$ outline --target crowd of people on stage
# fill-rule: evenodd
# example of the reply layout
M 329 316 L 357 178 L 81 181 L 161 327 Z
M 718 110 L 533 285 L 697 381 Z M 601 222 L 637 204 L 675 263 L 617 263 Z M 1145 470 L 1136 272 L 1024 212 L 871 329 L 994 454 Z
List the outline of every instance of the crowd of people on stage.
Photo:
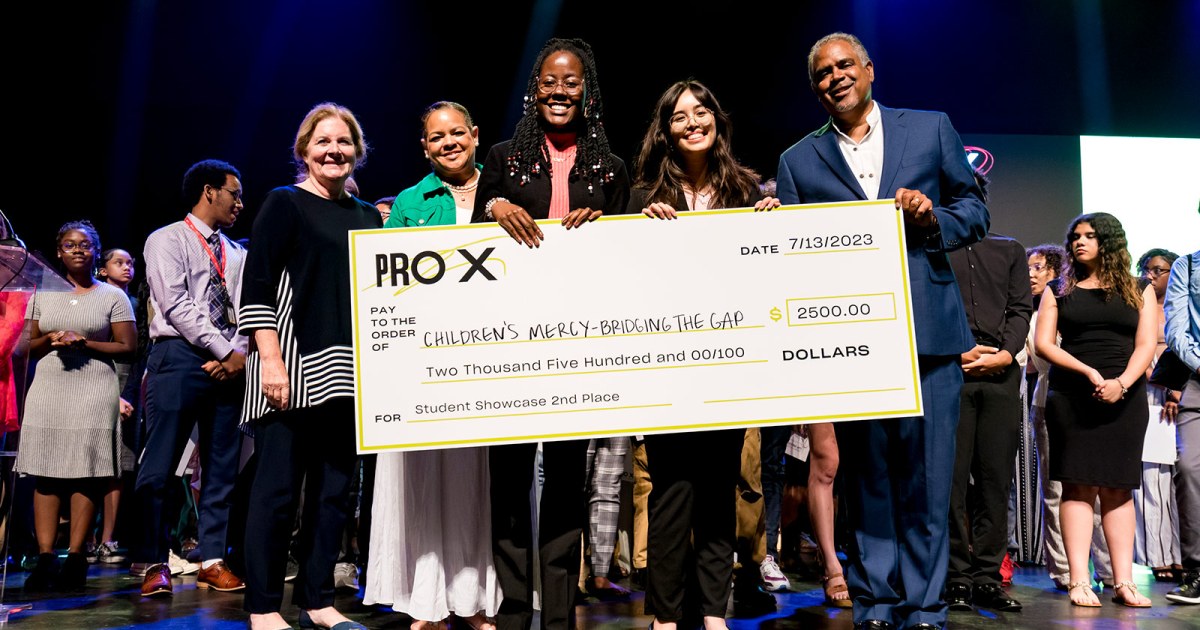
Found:
M 1175 585 L 1167 600 L 1200 604 L 1200 393 L 1200 256 L 1152 249 L 1133 263 L 1121 223 L 1108 213 L 1083 214 L 1064 227 L 1064 243 L 1028 246 L 989 231 L 987 178 L 969 165 L 960 139 L 945 113 L 886 108 L 873 99 L 874 63 L 857 37 L 835 32 L 814 43 L 806 61 L 810 84 L 830 122 L 782 151 L 778 172 L 767 179 L 735 158 L 731 121 L 713 92 L 695 79 L 674 83 L 658 98 L 638 154 L 627 162 L 611 151 L 594 51 L 580 39 L 550 39 L 535 59 L 513 135 L 480 154 L 481 134 L 466 106 L 439 100 L 420 113 L 420 145 L 432 171 L 392 197 L 363 202 L 353 177 L 369 153 L 360 121 L 343 105 L 321 102 L 300 121 L 291 151 L 298 177 L 266 194 L 247 240 L 225 235 L 244 209 L 242 175 L 234 165 L 213 158 L 197 162 L 182 176 L 182 210 L 143 243 L 107 250 L 90 221 L 71 221 L 58 231 L 55 254 L 72 291 L 0 295 L 0 349 L 8 359 L 27 320 L 32 368 L 20 423 L 12 550 L 27 549 L 26 591 L 71 591 L 85 586 L 89 563 L 127 564 L 146 597 L 169 597 L 185 573 L 202 589 L 241 591 L 253 630 L 288 628 L 283 590 L 289 581 L 301 628 L 362 628 L 333 607 L 339 588 L 412 617 L 412 630 L 442 630 L 454 616 L 474 630 L 525 630 L 539 612 L 544 629 L 572 629 L 578 597 L 629 599 L 623 576 L 643 591 L 652 630 L 725 629 L 728 604 L 757 616 L 775 609 L 774 593 L 791 588 L 784 568 L 820 579 L 826 606 L 851 609 L 860 629 L 941 628 L 950 610 L 1022 610 L 1009 588 L 1014 565 L 1040 565 L 1073 605 L 1095 608 L 1107 587 L 1115 605 L 1152 606 L 1134 578 L 1135 562 Z M 891 198 L 904 219 L 923 416 L 359 456 L 355 452 L 348 231 L 493 222 L 530 249 L 550 238 L 538 222 L 552 218 L 574 231 L 602 216 L 634 212 L 668 222 L 684 212 Z M 0 422 L 16 431 L 16 379 L 9 359 L 0 366 Z M 619 545 L 622 510 L 632 510 L 632 541 Z M 632 502 L 621 500 L 625 471 L 632 470 Z M 63 560 L 60 519 L 69 520 Z M 139 255 L 146 278 L 133 277 Z

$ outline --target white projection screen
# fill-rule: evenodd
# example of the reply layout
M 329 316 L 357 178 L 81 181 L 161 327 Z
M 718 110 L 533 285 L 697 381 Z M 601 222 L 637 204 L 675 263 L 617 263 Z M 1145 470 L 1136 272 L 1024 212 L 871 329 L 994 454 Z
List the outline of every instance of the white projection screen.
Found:
M 1200 215 L 1197 211 L 1200 200 L 1200 139 L 1131 137 L 1080 136 L 1083 212 L 1106 212 L 1118 217 L 1126 231 L 1133 263 L 1150 248 L 1164 248 L 1183 255 L 1200 249 Z

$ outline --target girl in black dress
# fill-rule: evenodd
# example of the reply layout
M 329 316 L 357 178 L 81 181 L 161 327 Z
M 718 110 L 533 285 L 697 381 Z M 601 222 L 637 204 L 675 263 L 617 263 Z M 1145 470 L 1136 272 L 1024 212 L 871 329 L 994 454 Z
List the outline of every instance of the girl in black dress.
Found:
M 1111 556 L 1115 588 L 1114 602 L 1139 608 L 1151 605 L 1132 582 L 1132 562 L 1135 533 L 1135 514 L 1131 492 L 1141 481 L 1141 451 L 1148 420 L 1144 375 L 1156 346 L 1156 304 L 1152 287 L 1141 290 L 1130 272 L 1131 262 L 1122 225 L 1116 218 L 1103 212 L 1079 216 L 1069 227 L 1065 244 L 1069 259 L 1058 298 L 1051 292 L 1043 293 L 1037 319 L 1036 352 L 1051 363 L 1050 388 L 1046 409 L 1050 449 L 1050 478 L 1063 483 L 1060 517 L 1070 572 L 1069 596 L 1074 605 L 1092 607 L 1101 605 L 1091 586 L 1088 565 L 1094 501 L 1099 497 L 1103 527 Z M 1054 343 L 1061 332 L 1061 346 Z

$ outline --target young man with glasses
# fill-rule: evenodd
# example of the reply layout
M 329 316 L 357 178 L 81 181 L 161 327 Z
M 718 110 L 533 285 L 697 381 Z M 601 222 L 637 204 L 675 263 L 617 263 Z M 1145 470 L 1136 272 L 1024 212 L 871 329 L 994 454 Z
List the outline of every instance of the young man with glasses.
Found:
M 142 596 L 172 594 L 171 572 L 168 563 L 167 523 L 163 513 L 165 495 L 194 427 L 199 427 L 201 485 L 198 509 L 200 547 L 204 561 L 197 577 L 198 588 L 231 591 L 244 589 L 243 583 L 224 563 L 232 491 L 239 465 L 241 436 L 238 425 L 244 386 L 243 372 L 248 339 L 237 334 L 236 317 L 245 250 L 220 232 L 233 225 L 243 207 L 240 174 L 233 166 L 219 160 L 204 160 L 192 166 L 183 177 L 183 201 L 191 210 L 183 219 L 155 231 L 146 242 L 144 254 L 153 311 L 157 314 L 149 326 L 153 344 L 147 361 L 146 410 L 147 436 L 135 490 L 142 510 L 143 537 L 133 556 L 135 569 L 148 564 L 142 586 Z

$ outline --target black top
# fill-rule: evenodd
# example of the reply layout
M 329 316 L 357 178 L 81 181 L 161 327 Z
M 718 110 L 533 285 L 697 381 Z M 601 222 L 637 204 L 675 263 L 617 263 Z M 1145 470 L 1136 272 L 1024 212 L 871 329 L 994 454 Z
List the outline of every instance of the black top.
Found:
M 1139 321 L 1139 311 L 1126 303 L 1115 293 L 1106 299 L 1104 290 L 1075 287 L 1071 292 L 1058 298 L 1058 332 L 1062 335 L 1060 347 L 1085 364 L 1096 369 L 1106 379 L 1119 377 L 1126 368 L 1134 350 L 1137 328 Z M 1089 394 L 1094 388 L 1086 376 L 1069 369 L 1052 366 L 1048 377 L 1051 390 Z M 1125 384 L 1132 390 L 1134 384 Z
M 512 175 L 507 163 L 511 139 L 494 145 L 485 159 L 476 196 L 472 223 L 491 222 L 484 212 L 487 202 L 493 198 L 503 198 L 524 209 L 534 221 L 548 218 L 551 195 L 551 177 L 546 174 L 534 175 L 524 186 L 520 185 L 518 178 Z M 624 163 L 614 155 L 609 155 L 614 165 L 611 182 L 594 185 L 592 178 L 582 179 L 572 172 L 569 179 L 569 197 L 571 210 L 584 207 L 603 211 L 605 215 L 623 214 L 629 199 L 629 179 Z
M 283 186 L 270 191 L 254 222 L 242 283 L 242 296 L 238 320 L 240 333 L 250 335 L 257 329 L 277 329 L 292 391 L 292 407 L 314 406 L 332 397 L 353 395 L 352 323 L 348 231 L 383 227 L 381 217 L 373 206 L 354 197 L 330 200 L 295 186 Z M 247 363 L 247 392 L 243 421 L 255 419 L 268 411 L 261 389 L 258 354 L 253 351 Z
M 982 241 L 949 253 L 950 263 L 958 283 L 968 322 L 977 343 L 1007 350 L 1015 358 L 1025 345 L 1033 310 L 1032 296 L 1024 247 L 1014 239 L 989 233 Z

